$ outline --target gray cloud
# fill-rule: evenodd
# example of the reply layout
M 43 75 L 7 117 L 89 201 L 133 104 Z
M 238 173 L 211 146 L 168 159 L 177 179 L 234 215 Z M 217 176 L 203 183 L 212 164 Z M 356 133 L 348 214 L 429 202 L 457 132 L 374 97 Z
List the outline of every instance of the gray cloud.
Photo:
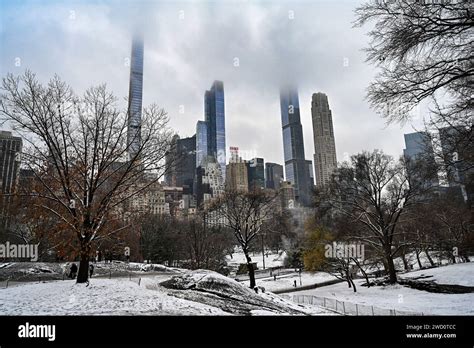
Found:
M 310 107 L 312 93 L 320 91 L 327 94 L 333 114 L 338 160 L 343 160 L 344 154 L 352 154 L 365 149 L 381 148 L 395 156 L 400 155 L 404 146 L 403 133 L 412 131 L 410 126 L 400 127 L 396 125 L 385 127 L 384 121 L 370 109 L 364 99 L 365 89 L 375 74 L 374 68 L 364 63 L 365 56 L 361 49 L 367 45 L 366 29 L 352 29 L 353 11 L 358 3 L 351 1 L 271 1 L 265 2 L 243 1 L 214 2 L 208 1 L 157 2 L 153 1 L 135 2 L 104 1 L 95 3 L 68 2 L 41 3 L 34 1 L 18 5 L 2 3 L 0 36 L 1 50 L 0 56 L 2 77 L 8 72 L 19 73 L 28 68 L 37 73 L 44 82 L 56 73 L 72 85 L 77 92 L 81 92 L 91 85 L 105 82 L 119 98 L 128 96 L 129 68 L 126 63 L 130 53 L 131 37 L 134 30 L 143 30 L 145 38 L 144 105 L 156 102 L 167 110 L 171 119 L 171 125 L 182 137 L 194 134 L 196 121 L 203 118 L 203 94 L 217 78 L 225 82 L 227 147 L 233 145 L 262 157 L 267 161 L 282 163 L 283 157 L 278 87 L 281 82 L 294 82 L 298 84 L 306 157 L 312 160 L 313 146 Z M 21 58 L 21 67 L 15 66 L 15 58 Z

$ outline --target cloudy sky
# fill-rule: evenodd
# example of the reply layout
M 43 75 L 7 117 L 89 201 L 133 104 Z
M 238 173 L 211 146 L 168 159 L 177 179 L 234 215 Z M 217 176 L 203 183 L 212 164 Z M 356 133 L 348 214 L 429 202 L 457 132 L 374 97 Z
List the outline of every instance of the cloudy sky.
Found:
M 20 74 L 26 69 L 33 70 L 44 83 L 56 73 L 66 81 L 80 94 L 89 86 L 104 83 L 119 97 L 123 105 L 128 94 L 129 62 L 132 32 L 142 29 L 145 36 L 144 79 L 144 106 L 156 102 L 169 113 L 171 127 L 182 137 L 194 135 L 197 120 L 203 119 L 203 94 L 216 79 L 224 81 L 225 95 L 227 147 L 238 146 L 247 158 L 251 156 L 265 157 L 265 161 L 283 163 L 283 150 L 279 101 L 279 83 L 294 82 L 298 84 L 306 159 L 312 159 L 314 151 L 311 117 L 311 94 L 317 92 L 326 92 L 332 109 L 338 161 L 363 150 L 381 149 L 394 156 L 401 155 L 404 145 L 403 134 L 413 131 L 412 125 L 388 125 L 370 109 L 365 99 L 365 89 L 376 73 L 375 68 L 365 63 L 364 49 L 368 41 L 366 34 L 370 28 L 353 28 L 354 11 L 360 2 L 353 0 L 273 1 L 117 1 L 37 1 L 2 1 L 0 11 L 0 73 L 2 77 L 9 72 Z

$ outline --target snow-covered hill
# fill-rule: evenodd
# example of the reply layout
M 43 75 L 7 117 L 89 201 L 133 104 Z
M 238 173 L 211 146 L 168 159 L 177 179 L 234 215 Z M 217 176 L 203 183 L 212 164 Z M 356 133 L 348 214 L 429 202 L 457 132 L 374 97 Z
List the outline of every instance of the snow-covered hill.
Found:
M 271 293 L 256 293 L 238 282 L 214 272 L 199 270 L 176 276 L 162 285 L 163 276 L 142 278 L 139 285 L 135 279 L 131 281 L 127 278 L 104 279 L 92 278 L 89 285 L 76 283 L 72 280 L 54 281 L 21 285 L 0 290 L 0 315 L 227 315 L 231 314 L 242 315 L 267 315 L 271 314 L 284 315 L 332 314 L 321 308 L 300 306 Z

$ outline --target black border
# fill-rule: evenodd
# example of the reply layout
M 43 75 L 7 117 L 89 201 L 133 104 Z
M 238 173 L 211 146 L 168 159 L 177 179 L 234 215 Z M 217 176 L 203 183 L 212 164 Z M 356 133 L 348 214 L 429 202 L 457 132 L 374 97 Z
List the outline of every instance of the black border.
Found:
M 474 339 L 474 316 L 408 316 L 404 317 L 386 316 L 365 317 L 335 316 L 270 316 L 266 317 L 236 316 L 232 317 L 168 316 L 0 316 L 0 348 L 32 346 L 77 346 L 88 347 L 92 346 L 125 345 L 133 347 L 139 347 L 149 344 L 156 346 L 237 346 L 242 347 L 283 345 L 288 347 L 321 346 L 368 346 L 407 345 L 424 346 L 473 347 Z M 408 339 L 405 334 L 417 332 L 407 329 L 407 325 L 424 325 L 426 324 L 456 325 L 456 330 L 428 330 L 432 333 L 456 333 L 456 338 L 430 339 Z M 18 326 L 26 323 L 56 325 L 56 341 L 50 342 L 45 338 L 18 338 Z M 418 333 L 426 333 L 422 329 Z

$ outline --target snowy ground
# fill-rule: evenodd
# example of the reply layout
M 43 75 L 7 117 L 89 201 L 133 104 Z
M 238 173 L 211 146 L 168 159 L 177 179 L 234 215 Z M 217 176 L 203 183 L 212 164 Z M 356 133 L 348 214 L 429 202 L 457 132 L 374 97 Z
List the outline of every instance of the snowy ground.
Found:
M 424 280 L 432 280 L 439 284 L 454 284 L 466 286 L 474 286 L 474 265 L 473 261 L 468 263 L 461 263 L 444 266 L 411 272 L 400 275 L 400 277 L 405 279 L 429 276 L 429 278 L 424 278 Z
M 81 284 L 77 284 L 72 280 L 30 284 L 0 290 L 0 314 L 5 315 L 223 315 L 227 313 L 217 308 L 199 303 L 171 297 L 165 292 L 157 289 L 151 290 L 141 287 L 137 283 L 123 279 L 93 279 L 88 286 Z
M 294 281 L 296 281 L 297 287 L 312 285 L 317 284 L 336 279 L 336 278 L 328 273 L 322 272 L 311 273 L 309 272 L 301 272 L 301 279 L 297 271 L 290 274 L 278 277 L 275 281 L 273 277 L 261 279 L 256 280 L 258 286 L 262 286 L 269 291 L 273 291 L 294 288 Z
M 265 268 L 282 267 L 284 260 L 286 256 L 286 252 L 282 251 L 278 253 L 274 253 L 270 251 L 265 253 Z M 243 264 L 246 263 L 245 255 L 240 248 L 236 248 L 235 254 L 234 252 L 231 258 L 228 254 L 226 257 L 226 261 L 229 266 L 236 269 L 238 268 L 239 264 Z M 250 255 L 252 262 L 256 262 L 258 269 L 263 269 L 263 257 L 261 252 L 257 252 L 255 253 L 251 253 Z
M 361 286 L 364 282 L 363 280 L 356 280 L 357 290 L 355 294 L 352 289 L 348 288 L 347 283 L 341 283 L 314 289 L 291 293 L 289 295 L 297 294 L 298 295 L 312 295 L 371 306 L 375 306 L 381 308 L 394 309 L 402 311 L 420 312 L 426 315 L 474 315 L 474 293 L 460 294 L 441 294 L 412 289 L 401 285 L 381 286 L 374 286 L 369 288 Z M 431 276 L 428 280 L 434 280 L 440 284 L 455 284 L 467 286 L 474 286 L 474 263 L 470 262 L 411 272 L 401 275 L 402 278 L 414 278 L 420 276 Z
M 195 271 L 176 276 L 174 283 L 187 285 L 178 289 L 170 289 L 159 284 L 171 277 L 153 276 L 142 278 L 139 286 L 136 279 L 131 281 L 126 278 L 103 279 L 99 278 L 91 279 L 89 286 L 85 284 L 76 284 L 74 280 L 54 281 L 38 283 L 30 283 L 0 290 L 0 315 L 230 315 L 329 315 L 334 314 L 317 306 L 301 306 L 270 293 L 256 293 L 245 286 L 231 279 L 210 271 Z M 185 277 L 190 274 L 190 278 L 184 281 Z

